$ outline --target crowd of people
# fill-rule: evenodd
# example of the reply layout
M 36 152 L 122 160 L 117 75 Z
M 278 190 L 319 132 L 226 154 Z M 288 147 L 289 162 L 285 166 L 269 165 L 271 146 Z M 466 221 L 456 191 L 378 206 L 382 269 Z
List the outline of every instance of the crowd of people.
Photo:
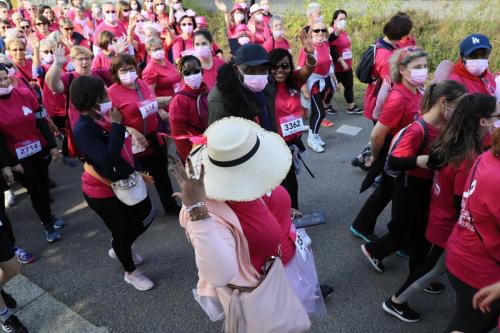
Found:
M 500 76 L 489 69 L 488 59 L 493 48 L 488 37 L 478 32 L 467 36 L 457 46 L 457 61 L 443 60 L 431 77 L 426 50 L 418 46 L 418 37 L 412 34 L 413 22 L 406 13 L 397 13 L 384 24 L 381 37 L 362 54 L 353 55 L 346 10 L 338 9 L 326 20 L 318 3 L 309 3 L 305 11 L 307 23 L 296 37 L 286 34 L 284 18 L 271 14 L 269 0 L 253 1 L 237 0 L 231 7 L 218 0 L 213 5 L 224 17 L 227 41 L 215 41 L 205 18 L 183 4 L 181 0 L 136 0 L 85 4 L 82 0 L 58 0 L 54 6 L 39 5 L 23 0 L 14 9 L 8 0 L 0 0 L 0 159 L 2 195 L 0 217 L 0 316 L 4 332 L 29 332 L 14 314 L 17 303 L 2 287 L 36 257 L 19 246 L 5 208 L 15 205 L 14 182 L 26 189 L 49 243 L 60 240 L 65 221 L 55 216 L 51 208 L 50 189 L 61 184 L 48 176 L 51 162 L 60 158 L 68 168 L 82 167 L 82 197 L 112 233 L 108 256 L 122 263 L 124 281 L 141 291 L 151 290 L 155 283 L 137 268 L 145 259 L 131 247 L 153 222 L 157 213 L 148 194 L 148 184 L 155 187 L 165 214 L 178 217 L 194 250 L 199 280 L 194 297 L 211 320 L 224 320 L 224 332 L 305 332 L 311 327 L 310 316 L 326 316 L 325 302 L 334 289 L 319 282 L 309 236 L 305 230 L 295 228 L 294 220 L 301 215 L 297 174 L 305 167 L 303 133 L 307 132 L 306 145 L 314 152 L 323 153 L 327 144 L 320 136 L 320 128 L 334 126 L 324 115 L 340 112 L 332 104 L 332 97 L 343 88 L 347 114 L 363 114 L 373 125 L 368 145 L 351 163 L 367 172 L 360 191 L 375 187 L 351 225 L 351 233 L 362 240 L 361 252 L 375 270 L 384 273 L 383 259 L 395 253 L 409 259 L 408 278 L 382 305 L 384 311 L 405 322 L 417 322 L 421 315 L 407 303 L 417 292 L 442 293 L 446 286 L 437 280 L 446 273 L 456 294 L 455 311 L 445 332 L 488 332 L 499 323 L 500 305 L 500 169 Z M 391 201 L 392 207 L 387 233 L 380 238 L 374 234 L 377 218 Z M 363 108 L 354 103 L 354 76 L 367 85 Z M 177 181 L 181 192 L 174 193 L 170 175 Z M 295 64 L 291 46 L 299 47 Z M 223 50 L 217 42 L 230 47 Z

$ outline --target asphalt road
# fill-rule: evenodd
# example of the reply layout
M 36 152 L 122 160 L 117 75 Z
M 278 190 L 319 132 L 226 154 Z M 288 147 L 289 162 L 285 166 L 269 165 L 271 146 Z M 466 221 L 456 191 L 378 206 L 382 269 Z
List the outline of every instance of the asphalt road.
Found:
M 123 281 L 123 274 L 119 263 L 106 255 L 110 245 L 110 234 L 102 222 L 85 204 L 80 187 L 81 167 L 71 169 L 57 161 L 51 168 L 51 175 L 58 185 L 52 192 L 54 212 L 66 219 L 67 225 L 62 231 L 62 240 L 50 245 L 45 242 L 42 226 L 38 222 L 25 193 L 18 195 L 16 206 L 8 209 L 20 245 L 36 255 L 38 261 L 25 267 L 22 273 L 92 323 L 107 327 L 113 332 L 220 332 L 223 324 L 210 322 L 194 300 L 192 294 L 197 278 L 193 252 L 176 218 L 158 215 L 155 222 L 136 244 L 136 248 L 147 260 L 141 268 L 156 282 L 155 288 L 147 292 L 139 292 Z M 374 271 L 360 252 L 361 242 L 350 235 L 349 226 L 367 195 L 357 194 L 364 172 L 350 166 L 350 159 L 367 141 L 371 124 L 361 116 L 340 113 L 335 116 L 327 116 L 337 124 L 332 128 L 320 130 L 327 144 L 326 152 L 321 155 L 310 151 L 307 160 L 317 179 L 313 179 L 304 172 L 300 177 L 300 203 L 302 212 L 326 211 L 328 221 L 326 225 L 310 228 L 309 233 L 312 239 L 320 280 L 334 287 L 335 292 L 327 304 L 328 317 L 323 320 L 314 322 L 311 332 L 442 332 L 451 314 L 454 295 L 446 279 L 447 291 L 441 295 L 419 294 L 411 303 L 422 315 L 422 321 L 414 324 L 406 324 L 384 313 L 380 305 L 405 279 L 408 269 L 407 261 L 395 255 L 385 260 L 386 272 L 382 274 Z M 356 137 L 334 132 L 343 124 L 361 127 L 361 132 Z M 386 231 L 387 209 L 376 230 L 380 234 Z M 152 193 L 156 207 L 160 207 L 157 193 Z

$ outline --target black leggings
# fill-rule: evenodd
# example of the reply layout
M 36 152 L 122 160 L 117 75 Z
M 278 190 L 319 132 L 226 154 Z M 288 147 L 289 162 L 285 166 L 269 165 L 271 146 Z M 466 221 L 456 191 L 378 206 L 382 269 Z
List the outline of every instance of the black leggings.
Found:
M 425 237 L 425 232 L 427 224 L 432 180 L 423 179 L 407 175 L 408 174 L 404 173 L 398 176 L 392 202 L 392 218 L 388 225 L 389 232 L 381 238 L 366 244 L 366 248 L 371 255 L 380 260 L 402 249 L 409 251 L 410 258 L 409 263 L 411 273 L 423 264 L 430 248 L 430 244 Z
M 449 333 L 453 331 L 458 331 L 466 333 L 486 333 L 493 329 L 497 325 L 500 313 L 500 302 L 498 300 L 491 305 L 489 313 L 483 313 L 479 310 L 474 309 L 472 303 L 473 296 L 478 290 L 469 286 L 449 272 L 448 273 L 449 280 L 455 291 L 456 297 L 456 303 L 455 312 L 444 333 Z
M 333 87 L 329 78 L 325 79 L 325 80 L 325 86 L 323 90 L 315 94 L 311 94 L 311 116 L 309 120 L 310 128 L 313 134 L 318 134 L 321 123 L 324 118 L 326 113 L 324 103 L 326 99 L 331 98 Z M 313 89 L 319 89 L 319 82 L 316 82 L 313 87 Z
M 140 235 L 145 232 L 154 219 L 155 215 L 153 207 L 149 197 L 148 197 L 141 202 L 133 206 L 128 206 L 122 202 L 115 196 L 108 198 L 102 198 L 98 199 L 89 197 L 84 195 L 89 207 L 95 211 L 104 222 L 112 234 L 112 247 L 126 272 L 132 272 L 136 269 L 133 260 L 131 246 Z
M 51 158 L 45 151 L 41 152 L 21 160 L 20 164 L 21 164 L 24 170 L 24 173 L 14 173 L 15 180 L 20 183 L 26 188 L 30 196 L 32 205 L 39 218 L 47 231 L 53 230 L 53 222 L 54 218 L 51 211 L 49 189 L 49 177 L 48 168 Z
M 336 72 L 335 74 L 337 78 L 338 82 L 339 82 L 343 85 L 344 89 L 344 97 L 347 103 L 349 104 L 354 102 L 353 81 L 353 75 L 352 68 L 351 70 L 343 72 Z
M 159 155 L 155 154 L 150 154 L 152 155 L 137 157 L 137 158 L 143 170 L 148 171 L 154 179 L 156 189 L 165 212 L 170 212 L 178 208 L 176 201 L 172 196 L 173 192 L 171 181 L 168 173 L 167 166 L 167 159 Z
M 291 207 L 298 210 L 298 182 L 296 174 L 296 171 L 293 163 L 292 163 L 289 171 L 286 177 L 283 181 L 281 185 L 287 190 L 291 198 Z
M 63 135 L 62 150 L 62 155 L 65 157 L 69 157 L 68 141 L 65 130 L 66 130 L 66 123 L 67 117 L 65 116 L 53 116 L 52 119 L 57 128 L 60 130 Z

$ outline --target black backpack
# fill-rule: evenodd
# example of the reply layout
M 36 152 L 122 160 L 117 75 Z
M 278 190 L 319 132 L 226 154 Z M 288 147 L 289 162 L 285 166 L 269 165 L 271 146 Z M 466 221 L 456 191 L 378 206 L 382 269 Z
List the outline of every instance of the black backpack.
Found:
M 369 46 L 363 54 L 355 70 L 355 74 L 359 81 L 363 83 L 370 84 L 376 80 L 372 75 L 372 68 L 375 62 L 376 53 L 378 48 L 384 48 L 392 51 L 394 48 L 387 44 L 383 43 L 377 43 Z

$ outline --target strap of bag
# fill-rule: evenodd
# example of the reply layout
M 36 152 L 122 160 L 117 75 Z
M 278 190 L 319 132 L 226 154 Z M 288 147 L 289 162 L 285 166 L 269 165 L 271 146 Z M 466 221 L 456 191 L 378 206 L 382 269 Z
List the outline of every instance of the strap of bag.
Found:
M 134 85 L 135 89 L 139 97 L 140 101 L 143 101 L 144 99 L 144 97 L 136 80 L 134 83 Z M 147 124 L 146 119 L 143 119 L 143 134 L 146 135 L 147 131 Z

